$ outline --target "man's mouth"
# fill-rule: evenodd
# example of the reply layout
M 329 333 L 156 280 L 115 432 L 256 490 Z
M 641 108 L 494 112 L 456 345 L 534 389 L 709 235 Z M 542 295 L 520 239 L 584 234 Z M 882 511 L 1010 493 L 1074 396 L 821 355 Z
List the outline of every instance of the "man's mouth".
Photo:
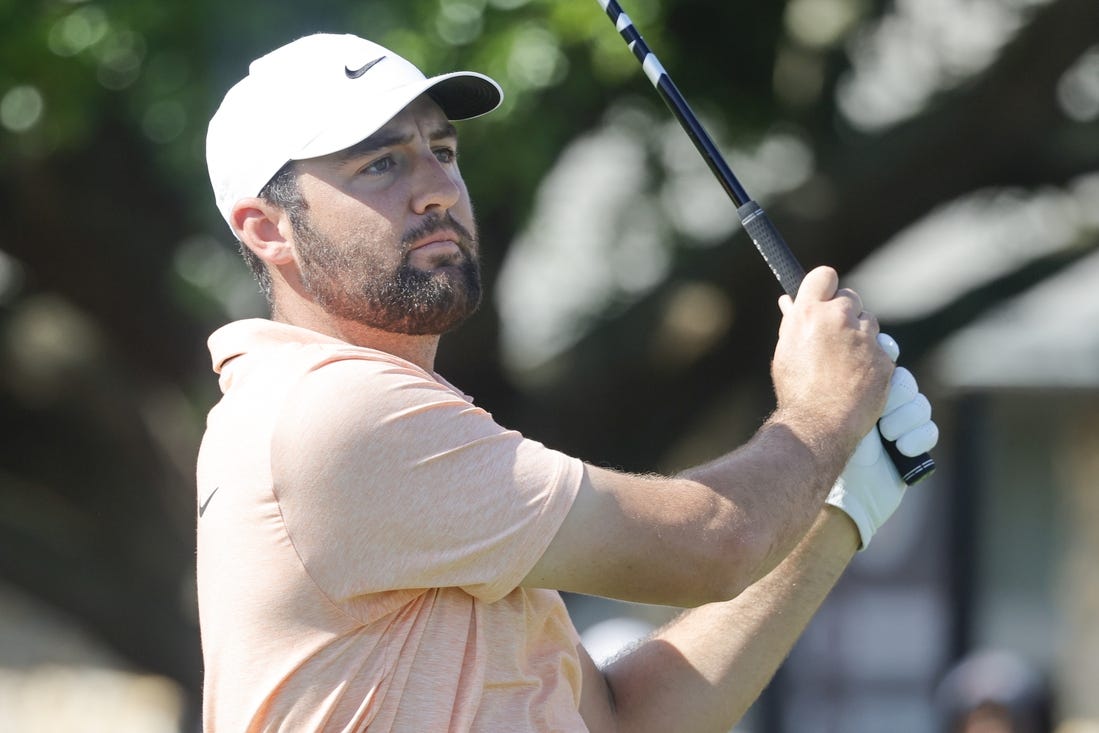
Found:
M 414 242 L 410 248 L 410 251 L 440 249 L 453 247 L 458 249 L 460 239 L 459 235 L 451 231 L 446 230 L 433 233 Z
M 414 242 L 409 249 L 409 261 L 421 267 L 455 264 L 462 256 L 464 251 L 460 244 L 461 238 L 457 233 L 449 230 L 440 230 L 424 237 Z

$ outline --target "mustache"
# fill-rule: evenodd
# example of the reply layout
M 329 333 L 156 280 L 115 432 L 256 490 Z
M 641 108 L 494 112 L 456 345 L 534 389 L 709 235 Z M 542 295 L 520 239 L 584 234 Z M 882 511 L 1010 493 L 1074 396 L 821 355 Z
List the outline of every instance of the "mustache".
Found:
M 406 232 L 401 239 L 401 243 L 406 250 L 419 240 L 426 236 L 442 231 L 454 231 L 459 237 L 459 246 L 468 252 L 472 251 L 476 244 L 476 238 L 448 212 L 442 214 L 431 214 L 416 226 Z

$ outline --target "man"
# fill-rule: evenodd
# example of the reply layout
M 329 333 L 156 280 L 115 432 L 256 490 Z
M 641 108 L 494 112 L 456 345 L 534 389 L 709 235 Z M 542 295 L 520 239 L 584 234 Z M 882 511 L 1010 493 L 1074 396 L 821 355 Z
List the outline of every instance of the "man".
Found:
M 909 455 L 931 449 L 937 434 L 926 399 L 879 345 L 877 323 L 828 268 L 809 273 L 796 301 L 780 300 L 784 315 L 772 368 L 778 408 L 747 445 L 678 477 L 635 476 L 590 466 L 504 428 L 432 369 L 440 337 L 474 311 L 480 299 L 476 230 L 470 199 L 457 165 L 455 121 L 490 112 L 502 99 L 496 82 L 471 72 L 428 78 L 396 53 L 354 36 L 315 35 L 291 43 L 254 62 L 247 77 L 230 90 L 210 125 L 207 157 L 217 203 L 268 296 L 273 317 L 232 323 L 212 335 L 210 346 L 224 396 L 211 412 L 198 464 L 198 584 L 206 672 L 204 710 L 206 731 L 726 731 L 755 699 L 843 568 L 899 503 L 903 485 L 882 455 L 875 422 Z M 557 590 L 694 608 L 601 671 L 584 651 Z

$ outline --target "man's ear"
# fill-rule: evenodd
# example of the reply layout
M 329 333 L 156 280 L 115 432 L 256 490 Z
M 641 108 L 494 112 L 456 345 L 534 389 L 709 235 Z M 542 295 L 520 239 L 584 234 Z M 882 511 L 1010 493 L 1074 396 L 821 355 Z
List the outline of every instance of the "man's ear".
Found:
M 287 264 L 294 261 L 293 251 L 292 230 L 288 216 L 283 209 L 268 202 L 261 198 L 245 198 L 235 204 L 231 213 L 231 224 L 239 239 L 265 263 L 275 266 Z

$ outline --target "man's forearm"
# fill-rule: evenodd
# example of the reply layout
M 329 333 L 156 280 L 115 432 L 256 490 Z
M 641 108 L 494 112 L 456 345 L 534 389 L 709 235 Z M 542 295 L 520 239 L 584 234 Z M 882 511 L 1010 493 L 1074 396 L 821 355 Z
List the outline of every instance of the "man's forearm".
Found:
M 684 472 L 683 477 L 695 480 L 732 499 L 750 521 L 747 527 L 737 529 L 768 541 L 758 550 L 757 564 L 745 579 L 746 583 L 755 582 L 778 566 L 803 538 L 816 519 L 824 500 L 855 445 L 829 436 L 818 426 L 798 421 L 777 411 L 741 449 L 711 462 Z
M 772 677 L 811 618 L 856 552 L 858 537 L 853 523 L 841 512 L 828 506 L 823 510 L 802 542 L 777 568 L 734 599 L 687 611 L 629 654 L 620 657 L 604 671 L 620 731 L 727 731 L 741 718 Z

